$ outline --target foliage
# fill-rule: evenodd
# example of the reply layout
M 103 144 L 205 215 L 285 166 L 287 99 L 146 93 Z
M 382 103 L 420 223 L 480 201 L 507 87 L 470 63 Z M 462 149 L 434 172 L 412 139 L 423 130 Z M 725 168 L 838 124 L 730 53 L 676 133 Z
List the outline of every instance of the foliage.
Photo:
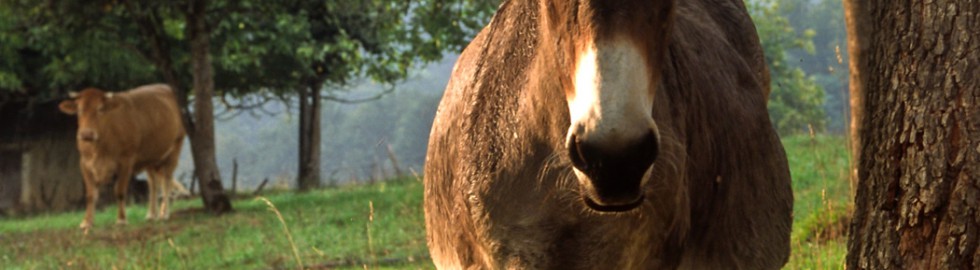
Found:
M 15 49 L 23 46 L 24 38 L 19 35 L 12 34 L 15 23 L 11 14 L 10 10 L 4 9 L 0 9 L 0 44 L 8 44 L 8 46 L 0 46 L 0 93 L 7 91 L 12 91 L 15 89 L 22 89 L 23 84 L 18 75 L 18 70 L 22 65 L 18 58 L 18 51 Z
M 842 1 L 828 0 L 782 0 L 783 2 L 778 7 L 779 11 L 788 21 L 793 28 L 812 33 L 812 47 L 806 51 L 799 49 L 792 49 L 786 52 L 793 58 L 805 58 L 804 62 L 798 62 L 794 65 L 801 68 L 808 74 L 829 74 L 831 68 L 836 70 L 847 57 L 845 23 L 843 15 Z M 838 46 L 841 59 L 838 59 Z M 841 70 L 845 75 L 847 70 Z
M 336 86 L 367 79 L 382 83 L 392 83 L 406 77 L 410 67 L 440 59 L 443 52 L 459 50 L 490 15 L 496 1 L 485 0 L 359 1 L 314 1 L 310 0 L 264 1 L 250 0 L 236 1 L 214 0 L 208 7 L 208 21 L 211 26 L 211 41 L 217 94 L 239 97 L 249 94 L 288 96 L 297 89 L 309 86 L 307 79 L 316 79 Z M 176 73 L 178 88 L 186 88 L 191 78 L 184 1 L 44 1 L 8 0 L 0 5 L 0 49 L 0 91 L 31 91 L 32 95 L 55 98 L 67 91 L 90 85 L 118 90 L 150 82 L 165 80 L 168 72 Z
M 812 37 L 816 34 L 811 31 L 804 31 L 801 35 L 791 26 L 788 19 L 779 13 L 780 0 L 752 0 L 747 2 L 748 9 L 755 22 L 762 44 L 771 75 L 771 92 L 768 105 L 770 116 L 778 132 L 784 135 L 805 132 L 811 127 L 816 131 L 822 131 L 826 123 L 826 118 L 823 106 L 824 93 L 822 87 L 818 84 L 801 69 L 790 65 L 787 52 L 792 49 L 803 49 L 812 53 L 813 49 Z
M 73 9 L 78 5 L 67 2 L 50 3 L 50 9 L 29 5 L 30 1 L 1 1 L 0 7 L 0 56 L 0 91 L 17 92 L 28 95 L 43 101 L 62 97 L 63 93 L 69 90 L 76 90 L 85 86 L 97 86 L 112 89 L 123 89 L 152 80 L 152 69 L 148 62 L 131 53 L 124 45 L 115 41 L 126 38 L 117 32 L 110 30 L 97 32 L 89 31 L 72 31 L 79 28 L 97 27 L 116 28 L 112 26 L 75 20 L 71 18 L 57 18 L 51 10 L 56 8 Z
M 849 105 L 849 72 L 847 64 L 848 58 L 846 43 L 845 21 L 843 15 L 842 1 L 836 0 L 784 0 L 786 4 L 780 5 L 780 11 L 795 29 L 804 29 L 814 33 L 813 38 L 814 49 L 810 54 L 797 48 L 787 51 L 788 59 L 799 59 L 799 61 L 791 61 L 792 66 L 801 68 L 808 74 L 813 76 L 820 85 L 825 89 L 826 99 L 824 106 L 828 116 L 828 130 L 837 133 L 843 132 L 848 121 Z

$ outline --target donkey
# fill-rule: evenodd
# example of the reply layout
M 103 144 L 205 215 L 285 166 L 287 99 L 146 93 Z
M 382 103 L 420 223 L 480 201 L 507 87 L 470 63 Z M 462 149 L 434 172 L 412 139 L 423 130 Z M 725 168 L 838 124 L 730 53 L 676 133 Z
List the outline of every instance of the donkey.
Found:
M 438 269 L 778 269 L 788 261 L 793 198 L 786 156 L 767 114 L 769 75 L 755 28 L 741 0 L 576 0 L 524 0 L 503 2 L 491 21 L 460 55 L 434 121 L 427 153 L 424 184 L 424 207 L 429 251 Z

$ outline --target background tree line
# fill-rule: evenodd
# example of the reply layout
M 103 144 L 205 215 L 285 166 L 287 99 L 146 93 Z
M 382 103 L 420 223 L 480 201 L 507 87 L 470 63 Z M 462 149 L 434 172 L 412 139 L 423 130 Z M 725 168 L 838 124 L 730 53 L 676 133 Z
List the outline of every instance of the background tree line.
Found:
M 216 95 L 227 110 L 249 109 L 274 98 L 285 100 L 296 96 L 300 102 L 302 124 L 300 135 L 301 161 L 319 159 L 319 144 L 311 143 L 319 140 L 319 102 L 334 96 L 320 94 L 323 90 L 367 80 L 389 85 L 407 76 L 411 67 L 441 58 L 442 51 L 457 51 L 492 12 L 492 3 L 484 1 L 274 1 L 224 1 L 216 0 L 148 1 L 109 0 L 77 2 L 4 0 L 0 4 L 0 95 L 2 102 L 44 102 L 65 97 L 67 91 L 89 86 L 120 90 L 151 82 L 163 81 L 175 87 L 188 135 L 195 176 L 199 179 L 205 207 L 216 214 L 232 209 L 223 188 L 214 145 L 214 99 Z M 318 166 L 300 166 L 300 183 L 312 183 L 301 187 L 314 187 L 318 177 Z
M 769 111 L 774 124 L 782 136 L 808 131 L 811 127 L 816 132 L 827 131 L 836 134 L 844 134 L 848 116 L 848 78 L 846 46 L 846 38 L 841 1 L 829 0 L 751 0 L 746 2 L 760 36 L 770 70 L 772 80 Z
M 155 81 L 171 82 L 186 97 L 187 123 L 198 129 L 206 111 L 218 113 L 213 139 L 192 137 L 180 170 L 187 176 L 196 171 L 198 178 L 220 188 L 228 185 L 233 160 L 238 160 L 242 186 L 253 186 L 265 178 L 288 180 L 291 186 L 308 189 L 323 183 L 369 178 L 379 170 L 394 171 L 388 156 L 388 144 L 405 173 L 421 170 L 431 120 L 455 58 L 453 53 L 435 65 L 420 68 L 450 52 L 457 52 L 487 20 L 499 1 L 432 0 L 407 2 L 373 0 L 369 1 L 131 1 L 109 0 L 80 3 L 73 2 L 2 0 L 0 4 L 0 95 L 0 102 L 22 99 L 53 100 L 64 98 L 67 91 L 92 85 L 116 91 Z M 846 54 L 836 49 L 843 44 L 844 32 L 840 0 L 751 0 L 746 2 L 759 30 L 773 79 L 770 115 L 782 135 L 814 131 L 844 132 L 847 74 L 839 59 L 846 62 Z M 209 76 L 196 73 L 192 63 L 204 53 L 193 54 L 193 36 L 207 36 L 207 54 L 212 70 Z M 189 107 L 212 95 L 214 108 Z M 194 30 L 194 21 L 203 18 L 204 29 Z M 203 79 L 195 85 L 195 76 L 212 78 L 210 83 Z M 203 5 L 203 14 L 195 13 L 194 5 Z M 346 104 L 360 99 L 372 102 Z M 211 154 L 194 157 L 202 151 Z

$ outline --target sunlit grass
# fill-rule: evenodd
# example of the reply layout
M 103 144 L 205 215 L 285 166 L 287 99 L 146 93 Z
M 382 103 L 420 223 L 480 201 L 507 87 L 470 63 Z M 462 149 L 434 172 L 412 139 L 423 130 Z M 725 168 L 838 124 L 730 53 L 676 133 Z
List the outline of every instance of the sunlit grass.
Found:
M 793 253 L 789 262 L 783 269 L 804 269 L 808 270 L 815 269 L 844 269 L 844 262 L 846 254 L 846 239 L 840 238 L 821 243 L 817 243 L 801 241 L 793 241 Z
M 422 203 L 422 184 L 414 177 L 372 185 L 343 187 L 303 193 L 269 192 L 264 195 L 269 203 L 249 197 L 235 201 L 236 212 L 217 217 L 204 213 L 199 199 L 177 201 L 172 219 L 166 222 L 147 222 L 143 220 L 146 210 L 145 204 L 128 207 L 129 226 L 115 227 L 115 205 L 100 209 L 95 218 L 96 225 L 86 237 L 77 227 L 83 215 L 82 211 L 0 220 L 0 268 L 7 269 L 257 269 L 297 269 L 299 260 L 306 267 L 340 269 L 433 269 L 426 250 Z M 786 269 L 841 269 L 846 251 L 844 231 L 850 206 L 849 185 L 847 181 L 848 157 L 844 138 L 830 136 L 793 136 L 784 141 L 792 172 L 795 197 L 792 254 Z
M 787 154 L 793 179 L 793 187 L 795 199 L 794 208 L 794 223 L 791 237 L 792 255 L 785 269 L 842 269 L 846 252 L 846 238 L 844 234 L 848 221 L 848 214 L 852 207 L 850 186 L 848 181 L 849 159 L 847 142 L 843 137 L 818 135 L 816 136 L 796 136 L 787 138 L 783 141 Z

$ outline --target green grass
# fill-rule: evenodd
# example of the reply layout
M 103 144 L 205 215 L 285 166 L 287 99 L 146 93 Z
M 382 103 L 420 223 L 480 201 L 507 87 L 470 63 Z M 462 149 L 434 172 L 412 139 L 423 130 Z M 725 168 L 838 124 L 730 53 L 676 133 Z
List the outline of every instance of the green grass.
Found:
M 842 137 L 818 135 L 814 137 L 804 136 L 789 137 L 783 140 L 791 170 L 795 200 L 794 205 L 794 223 L 791 238 L 792 251 L 790 260 L 785 269 L 843 269 L 844 260 L 846 253 L 846 238 L 844 234 L 852 204 L 849 180 L 849 153 L 846 140 Z
M 425 246 L 421 183 L 413 178 L 365 186 L 352 186 L 301 193 L 280 192 L 266 196 L 275 209 L 263 201 L 251 198 L 235 201 L 236 212 L 217 217 L 201 212 L 201 203 L 198 199 L 177 201 L 173 217 L 168 222 L 147 222 L 142 219 L 146 212 L 145 205 L 128 206 L 129 226 L 114 226 L 115 206 L 106 207 L 96 214 L 96 227 L 85 236 L 77 227 L 84 213 L 76 212 L 0 220 L 0 269 L 297 269 L 297 258 L 307 267 L 335 269 L 432 269 Z M 844 138 L 828 136 L 795 136 L 784 140 L 794 180 L 795 201 L 792 240 L 793 254 L 785 269 L 841 269 L 846 249 L 843 230 L 850 204 L 850 189 L 847 181 L 848 157 Z M 281 222 L 275 210 L 282 214 Z
M 144 222 L 141 217 L 147 212 L 145 206 L 140 205 L 128 207 L 129 225 L 122 227 L 114 226 L 114 207 L 101 210 L 96 214 L 96 226 L 85 236 L 77 227 L 83 212 L 77 212 L 0 221 L 0 264 L 5 269 L 48 269 L 69 268 L 92 269 L 251 269 L 283 268 L 295 269 L 297 265 L 291 244 L 276 213 L 264 202 L 256 199 L 235 201 L 236 212 L 218 217 L 214 217 L 200 211 L 200 200 L 178 201 L 174 207 L 179 211 L 167 222 Z M 425 246 L 423 214 L 421 209 L 422 185 L 413 178 L 393 181 L 369 186 L 344 187 L 301 194 L 283 193 L 267 196 L 269 200 L 281 214 L 295 242 L 295 247 L 303 264 L 311 267 L 363 269 L 366 264 L 370 269 L 401 268 L 431 268 Z

